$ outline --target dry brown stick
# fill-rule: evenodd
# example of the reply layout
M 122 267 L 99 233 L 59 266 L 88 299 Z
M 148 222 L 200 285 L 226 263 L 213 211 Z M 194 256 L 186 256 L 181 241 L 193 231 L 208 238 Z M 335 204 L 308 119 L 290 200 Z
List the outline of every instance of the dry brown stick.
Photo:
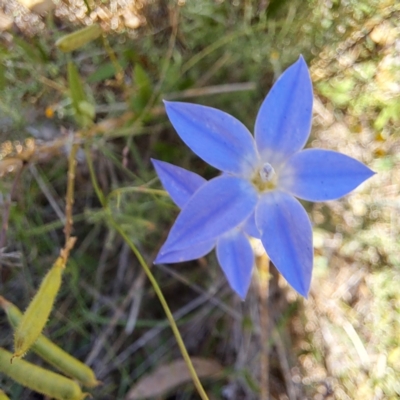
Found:
M 66 246 L 71 236 L 73 223 L 73 215 L 74 193 L 75 176 L 76 162 L 76 156 L 79 146 L 78 144 L 74 143 L 71 148 L 68 161 L 68 173 L 66 201 L 65 222 L 65 226 L 64 230 L 65 236 L 65 240 Z
M 259 274 L 259 295 L 260 329 L 261 345 L 260 368 L 260 400 L 269 400 L 269 335 L 268 337 L 269 329 L 269 312 L 268 308 L 269 286 L 270 275 L 269 272 L 269 265 L 270 261 L 265 251 L 262 255 L 256 258 L 256 262 Z
M 84 139 L 90 138 L 98 135 L 102 135 L 107 138 L 110 133 L 114 132 L 125 125 L 133 116 L 132 112 L 128 111 L 117 118 L 111 118 L 101 121 L 92 127 L 84 130 L 75 132 L 72 137 L 64 135 L 53 140 L 42 143 L 39 140 L 29 139 L 29 146 L 25 146 L 20 153 L 5 156 L 0 161 L 0 176 L 7 174 L 10 171 L 19 168 L 23 165 L 28 163 L 43 162 L 50 160 L 65 154 L 65 148 L 74 144 L 82 144 Z M 160 113 L 160 109 L 152 109 L 156 115 Z

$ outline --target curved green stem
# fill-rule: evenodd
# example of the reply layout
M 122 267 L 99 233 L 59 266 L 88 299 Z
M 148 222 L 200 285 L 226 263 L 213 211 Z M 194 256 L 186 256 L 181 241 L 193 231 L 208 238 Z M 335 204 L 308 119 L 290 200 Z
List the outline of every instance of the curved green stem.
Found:
M 110 211 L 109 220 L 112 226 L 122 237 L 134 253 L 145 272 L 155 291 L 163 308 L 172 330 L 177 342 L 179 348 L 191 375 L 194 384 L 202 400 L 209 400 L 207 395 L 199 379 L 184 343 L 171 311 L 158 283 L 138 249 L 130 239 L 127 234 L 113 218 Z M 94 171 L 90 151 L 86 144 L 85 150 L 91 178 L 95 191 L 103 207 L 109 211 L 105 197 L 98 184 Z
M 167 192 L 164 190 L 148 188 L 140 186 L 135 186 L 137 187 L 131 187 L 119 188 L 115 189 L 108 194 L 108 198 L 110 198 L 114 196 L 118 196 L 122 194 L 123 193 L 128 193 L 132 192 L 139 193 L 144 193 L 162 196 L 168 196 Z
M 208 397 L 198 377 L 184 343 L 171 311 L 169 307 L 158 283 L 139 251 L 123 230 L 115 221 L 111 216 L 110 220 L 111 224 L 122 237 L 134 253 L 145 272 L 153 287 L 163 308 L 183 357 L 189 370 L 191 376 L 194 384 L 199 394 L 203 400 L 208 400 Z

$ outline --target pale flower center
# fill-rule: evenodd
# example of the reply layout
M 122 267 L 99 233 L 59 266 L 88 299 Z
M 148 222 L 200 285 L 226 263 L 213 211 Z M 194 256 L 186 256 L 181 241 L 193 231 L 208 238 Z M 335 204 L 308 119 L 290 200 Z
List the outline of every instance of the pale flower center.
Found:
M 259 192 L 263 192 L 274 189 L 276 186 L 276 174 L 274 168 L 269 163 L 265 163 L 258 169 L 257 169 L 252 179 L 252 182 Z
M 260 177 L 263 182 L 268 182 L 272 180 L 275 174 L 275 170 L 273 168 L 269 163 L 265 163 L 261 168 L 259 171 L 259 173 Z

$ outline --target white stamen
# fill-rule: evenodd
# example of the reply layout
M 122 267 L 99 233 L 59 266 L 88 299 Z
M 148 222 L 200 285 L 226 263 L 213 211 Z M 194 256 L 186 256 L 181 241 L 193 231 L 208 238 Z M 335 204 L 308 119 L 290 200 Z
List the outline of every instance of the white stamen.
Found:
M 262 167 L 259 172 L 260 177 L 263 182 L 267 182 L 271 181 L 275 174 L 275 172 L 273 168 L 269 163 L 265 163 Z

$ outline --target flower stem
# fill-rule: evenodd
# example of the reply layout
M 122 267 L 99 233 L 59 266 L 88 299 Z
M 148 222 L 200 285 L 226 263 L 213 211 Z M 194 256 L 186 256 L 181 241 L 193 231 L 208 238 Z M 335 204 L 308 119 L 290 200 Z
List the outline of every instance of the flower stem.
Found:
M 123 230 L 111 217 L 110 220 L 111 224 L 122 237 L 134 253 L 139 261 L 154 289 L 164 310 L 165 313 L 175 337 L 178 345 L 191 375 L 194 384 L 200 396 L 204 400 L 208 400 L 208 397 L 204 390 L 195 370 L 182 338 L 171 311 L 159 286 L 154 276 L 138 250 L 134 244 Z
M 74 193 L 75 179 L 76 159 L 76 155 L 79 149 L 79 145 L 75 143 L 72 146 L 69 156 L 68 163 L 68 173 L 66 201 L 65 214 L 65 228 L 64 228 L 66 248 L 71 236 L 73 224 L 73 215 Z
M 137 186 L 135 187 L 131 187 L 119 188 L 115 189 L 109 193 L 108 198 L 110 198 L 114 196 L 119 196 L 124 193 L 132 193 L 130 192 L 139 193 L 143 193 L 161 196 L 168 196 L 167 192 L 164 190 L 148 188 L 141 186 Z
M 157 296 L 163 308 L 172 330 L 182 355 L 191 375 L 194 384 L 202 400 L 209 400 L 207 395 L 198 377 L 177 326 L 171 311 L 158 283 L 140 252 L 131 240 L 127 234 L 113 218 L 110 211 L 109 216 L 109 221 L 111 225 L 122 237 L 134 253 L 145 272 L 152 285 Z M 85 150 L 91 178 L 94 188 L 99 200 L 104 208 L 109 211 L 105 197 L 98 184 L 93 167 L 90 151 L 86 144 Z

